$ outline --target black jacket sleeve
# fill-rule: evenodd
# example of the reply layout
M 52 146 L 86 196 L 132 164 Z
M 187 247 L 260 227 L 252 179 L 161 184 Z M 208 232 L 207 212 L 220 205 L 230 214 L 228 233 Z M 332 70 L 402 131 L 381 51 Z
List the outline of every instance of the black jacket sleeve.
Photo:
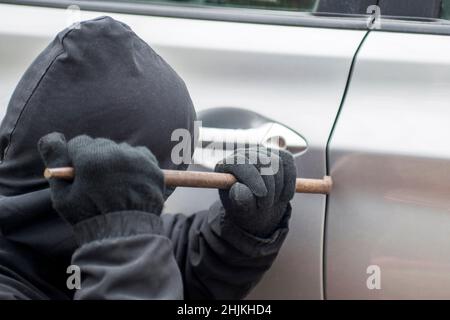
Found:
M 0 236 L 0 299 L 26 300 L 59 299 L 183 299 L 182 277 L 174 256 L 171 240 L 163 235 L 162 222 L 160 216 L 138 211 L 122 211 L 97 216 L 77 224 L 73 230 L 79 246 L 73 253 L 71 260 L 54 268 L 49 257 L 34 253 L 31 249 L 11 242 Z M 81 272 L 81 287 L 77 290 L 67 290 L 66 285 L 68 262 L 77 267 Z M 51 277 L 59 273 L 61 277 Z
M 81 269 L 81 288 L 75 292 L 74 299 L 183 299 L 242 299 L 260 279 L 273 262 L 287 234 L 290 211 L 289 207 L 279 228 L 269 238 L 258 238 L 244 231 L 223 217 L 224 212 L 220 203 L 216 203 L 210 210 L 197 213 L 191 216 L 165 214 L 159 217 L 151 214 L 135 211 L 116 212 L 88 219 L 75 226 L 74 231 L 80 245 L 73 254 L 71 263 Z M 9 247 L 2 245 L 0 252 L 4 258 L 0 264 L 0 299 L 43 299 L 64 298 L 61 294 L 47 287 L 46 281 L 37 281 L 37 274 L 44 270 L 37 266 L 33 271 L 20 269 L 30 267 L 36 259 L 31 259 L 30 253 L 20 251 L 17 247 Z M 9 253 L 14 253 L 14 265 Z M 28 279 L 22 275 L 30 275 Z
M 272 264 L 275 259 L 288 231 L 288 225 L 291 209 L 290 204 L 279 227 L 269 238 L 258 238 L 246 232 L 224 218 L 224 210 L 220 202 L 216 202 L 209 210 L 197 213 L 191 216 L 166 214 L 161 216 L 165 235 L 172 240 L 176 260 L 183 276 L 184 292 L 185 299 L 242 299 L 253 288 Z
M 98 216 L 82 222 L 75 227 L 75 233 L 81 246 L 76 250 L 72 257 L 72 264 L 78 266 L 81 271 L 81 289 L 77 290 L 74 296 L 75 299 L 183 299 L 183 285 L 179 269 L 174 258 L 171 241 L 162 234 L 162 224 L 159 216 L 142 212 L 124 211 Z

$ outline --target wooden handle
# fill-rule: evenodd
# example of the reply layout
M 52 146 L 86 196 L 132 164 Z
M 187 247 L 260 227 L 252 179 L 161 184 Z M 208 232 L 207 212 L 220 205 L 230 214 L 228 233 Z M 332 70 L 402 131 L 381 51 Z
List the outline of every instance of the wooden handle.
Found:
M 165 177 L 165 183 L 167 186 L 178 187 L 211 188 L 224 189 L 228 189 L 238 180 L 231 174 L 226 173 L 208 172 L 189 171 L 167 170 L 162 170 Z M 326 176 L 322 179 L 310 179 L 296 178 L 296 193 L 328 194 L 331 191 L 332 183 L 331 177 Z M 70 180 L 74 178 L 75 173 L 73 167 L 63 167 L 59 168 L 47 168 L 44 172 L 45 179 L 56 178 Z

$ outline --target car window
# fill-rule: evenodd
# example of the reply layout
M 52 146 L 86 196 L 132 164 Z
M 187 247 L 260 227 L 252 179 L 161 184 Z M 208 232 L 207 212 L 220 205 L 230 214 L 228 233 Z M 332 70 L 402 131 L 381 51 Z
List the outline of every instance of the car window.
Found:
M 288 10 L 297 11 L 312 12 L 316 10 L 316 6 L 320 0 L 142 0 L 138 1 L 128 0 L 119 0 L 122 2 L 157 3 L 168 3 L 182 5 L 187 4 L 209 6 L 232 7 L 249 8 L 279 10 Z
M 380 7 L 382 16 L 404 17 L 409 18 L 440 18 L 442 7 L 443 1 L 441 0 L 378 0 L 378 6 Z
M 446 19 L 450 19 L 450 0 L 443 0 L 442 3 L 441 18 Z
M 168 4 L 178 6 L 213 7 L 226 7 L 288 11 L 303 12 L 318 15 L 328 14 L 331 15 L 346 15 L 344 16 L 374 14 L 374 6 L 377 6 L 377 15 L 382 18 L 417 20 L 422 21 L 430 21 L 429 19 L 450 19 L 450 0 L 99 0 L 91 2 L 100 6 L 101 3 L 119 3 L 132 5 L 135 4 Z M 68 2 L 61 0 L 11 0 L 5 2 L 20 3 L 46 5 L 46 4 L 58 6 Z M 89 4 L 89 1 L 79 1 L 83 2 L 83 6 Z M 78 0 L 73 3 L 77 4 Z
M 377 0 L 111 0 L 113 1 L 139 3 L 166 3 L 182 5 L 193 5 L 227 7 L 279 10 L 320 13 L 332 13 L 355 14 L 365 14 L 368 6 L 378 3 Z M 110 0 L 102 0 L 105 1 L 112 1 Z
M 435 18 L 439 18 L 450 19 L 450 0 L 114 0 L 112 1 L 142 3 L 168 3 L 176 5 L 196 5 L 205 6 L 228 7 L 280 10 L 318 13 L 343 14 L 367 14 L 368 7 L 372 5 L 377 5 L 380 9 L 380 13 L 382 17 L 395 17 L 412 19 Z

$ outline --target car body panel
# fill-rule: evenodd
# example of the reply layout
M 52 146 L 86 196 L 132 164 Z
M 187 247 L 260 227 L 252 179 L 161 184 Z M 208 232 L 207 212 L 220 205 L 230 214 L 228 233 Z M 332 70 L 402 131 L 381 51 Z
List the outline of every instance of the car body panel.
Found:
M 367 37 L 357 55 L 350 84 L 329 147 L 329 167 L 334 183 L 334 188 L 328 199 L 326 221 L 325 269 L 326 275 L 326 297 L 332 299 L 383 299 L 450 298 L 450 145 L 448 140 L 450 136 L 450 40 L 448 36 L 397 33 L 372 31 Z M 370 266 L 379 266 L 381 289 L 369 289 L 366 282 L 373 272 L 366 270 Z

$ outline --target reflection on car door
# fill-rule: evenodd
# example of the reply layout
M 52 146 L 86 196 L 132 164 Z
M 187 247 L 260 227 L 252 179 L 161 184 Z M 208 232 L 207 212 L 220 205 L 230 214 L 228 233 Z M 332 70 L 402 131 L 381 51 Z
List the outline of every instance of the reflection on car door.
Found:
M 450 130 L 449 122 L 450 116 L 450 40 L 448 36 L 440 35 L 385 32 L 375 31 L 367 36 L 357 56 L 347 94 L 329 146 L 330 168 L 334 183 L 334 188 L 328 202 L 326 237 L 326 298 L 380 298 L 389 299 L 450 298 L 450 150 L 449 146 Z M 381 283 L 380 289 L 370 289 L 366 282 L 371 274 L 366 272 L 373 266 L 377 267 Z

